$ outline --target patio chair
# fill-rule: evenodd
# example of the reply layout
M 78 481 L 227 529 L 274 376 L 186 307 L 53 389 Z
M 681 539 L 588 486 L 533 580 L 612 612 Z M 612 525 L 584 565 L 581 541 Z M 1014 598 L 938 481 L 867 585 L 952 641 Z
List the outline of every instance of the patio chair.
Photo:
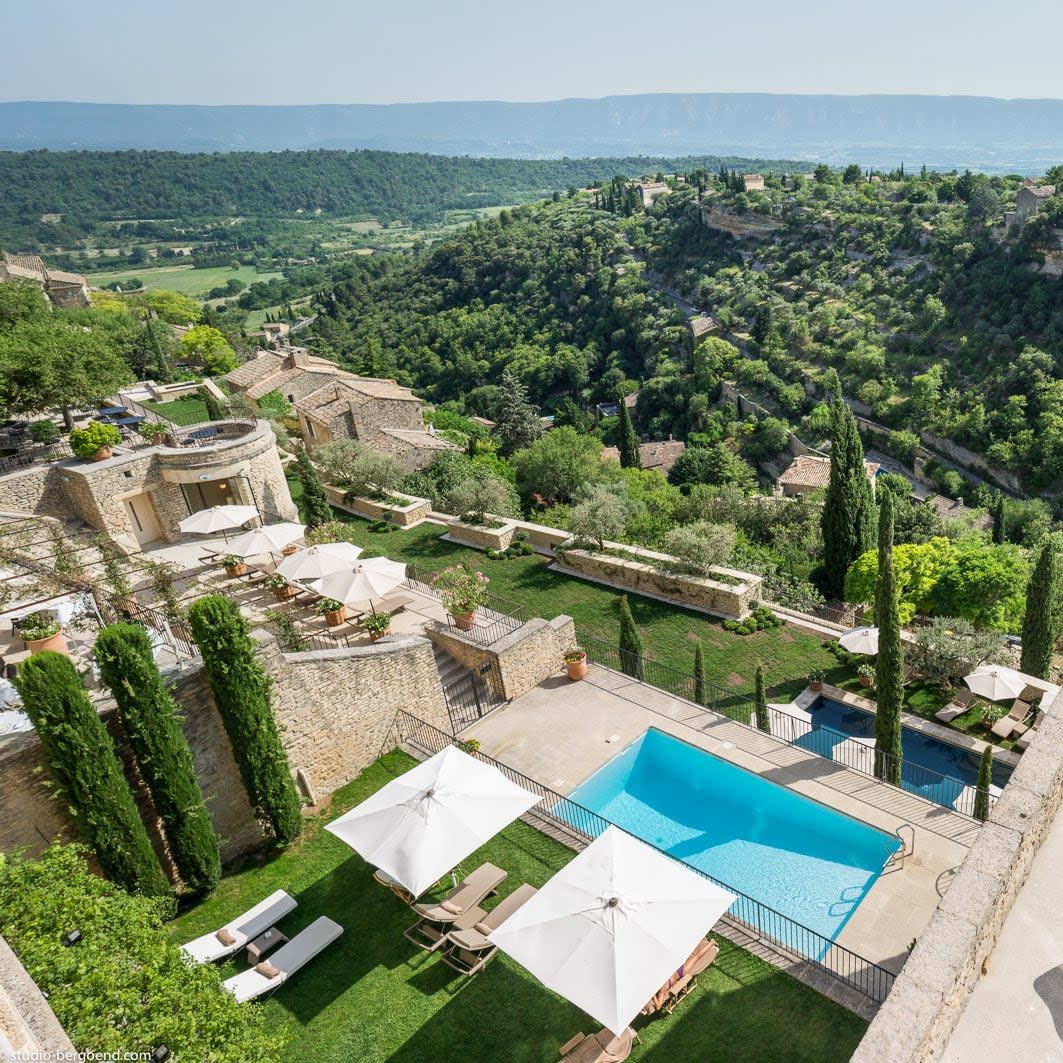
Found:
M 1023 752 L 1028 748 L 1032 740 L 1033 736 L 1037 731 L 1045 718 L 1045 714 L 1042 710 L 1038 710 L 1032 723 L 1028 729 L 1021 735 L 1017 739 L 1014 746 L 1016 751 Z
M 477 905 L 464 910 L 451 924 L 441 924 L 423 918 L 403 932 L 406 938 L 421 949 L 428 952 L 435 952 L 446 944 L 449 930 L 469 930 L 483 920 L 488 913 Z
M 968 710 L 972 703 L 974 696 L 973 691 L 963 689 L 956 692 L 949 703 L 935 713 L 935 718 L 942 722 L 948 723 Z
M 387 612 L 393 615 L 403 611 L 409 606 L 415 603 L 413 597 L 408 595 L 392 595 L 381 600 L 377 612 Z
M 507 876 L 507 872 L 489 863 L 484 863 L 448 892 L 441 901 L 413 904 L 413 910 L 419 917 L 418 921 L 404 932 L 404 936 L 421 947 L 417 935 L 425 924 L 440 924 L 447 929 L 465 912 L 480 905 L 483 900 L 496 892 L 498 887 Z
M 232 955 L 296 908 L 299 903 L 284 890 L 277 890 L 259 903 L 227 923 L 217 931 L 206 934 L 180 947 L 182 951 L 193 963 L 217 962 Z
M 444 963 L 460 973 L 470 977 L 480 972 L 499 950 L 487 937 L 537 892 L 535 888 L 527 884 L 523 884 L 505 898 L 482 919 L 467 927 L 460 927 L 455 923 L 446 935 L 447 945 L 442 957 Z
M 619 1036 L 615 1036 L 606 1028 L 589 1037 L 580 1032 L 560 1047 L 561 1063 L 621 1063 L 629 1057 L 634 1042 L 640 1040 L 636 1031 L 629 1026 Z
M 644 1015 L 654 1015 L 664 1011 L 670 1014 L 678 1004 L 697 985 L 697 977 L 715 961 L 719 951 L 719 946 L 715 940 L 706 941 L 702 940 L 684 963 L 669 979 L 640 1012 Z
M 372 877 L 374 881 L 388 889 L 405 904 L 412 905 L 415 898 L 404 886 L 391 876 L 381 869 L 375 869 Z
M 1033 710 L 1028 702 L 1016 697 L 1008 713 L 994 724 L 991 729 L 992 734 L 1000 738 L 1007 739 L 1017 730 L 1021 734 L 1027 730 L 1025 722 Z
M 272 993 L 333 942 L 342 934 L 344 928 L 329 918 L 321 916 L 272 954 L 268 960 L 223 982 L 223 988 L 232 994 L 238 1002 L 246 1002 Z

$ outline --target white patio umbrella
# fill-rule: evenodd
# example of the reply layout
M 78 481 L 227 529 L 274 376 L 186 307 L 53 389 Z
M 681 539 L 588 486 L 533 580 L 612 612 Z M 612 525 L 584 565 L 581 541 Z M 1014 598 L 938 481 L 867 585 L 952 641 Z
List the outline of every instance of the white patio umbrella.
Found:
M 288 557 L 278 564 L 276 571 L 291 582 L 304 583 L 319 579 L 327 575 L 352 568 L 362 552 L 362 548 L 346 542 L 337 542 L 316 545 L 302 549 Z
M 868 655 L 874 655 L 878 653 L 879 643 L 879 632 L 877 627 L 863 626 L 849 630 L 839 638 L 839 644 L 849 652 Z
M 334 599 L 347 604 L 351 604 L 383 596 L 401 584 L 405 580 L 406 564 L 385 558 L 358 559 L 354 564 L 341 570 L 322 577 L 309 585 L 311 589 L 324 597 Z
M 611 825 L 489 936 L 490 940 L 544 983 L 619 1035 L 689 955 L 736 898 L 689 868 Z
M 228 545 L 228 552 L 246 558 L 268 553 L 272 554 L 281 551 L 305 534 L 305 526 L 294 522 L 282 522 L 275 524 L 254 528 L 231 540 Z
M 453 746 L 448 747 L 391 782 L 344 815 L 326 825 L 326 829 L 345 842 L 373 866 L 385 872 L 416 897 L 520 815 L 536 804 L 541 798 L 509 781 L 498 769 L 472 757 Z
M 211 534 L 232 529 L 240 526 L 258 515 L 257 507 L 245 505 L 218 505 L 192 513 L 177 524 L 182 533 Z
M 1027 676 L 1013 669 L 999 665 L 983 665 L 965 677 L 964 681 L 973 692 L 992 701 L 1000 701 L 1018 697 L 1028 684 Z

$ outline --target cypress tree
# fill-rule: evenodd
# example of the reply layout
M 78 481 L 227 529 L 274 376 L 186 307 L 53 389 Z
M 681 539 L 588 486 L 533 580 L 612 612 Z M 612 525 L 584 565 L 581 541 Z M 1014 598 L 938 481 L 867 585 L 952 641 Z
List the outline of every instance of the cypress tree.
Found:
M 638 439 L 623 393 L 619 397 L 619 418 L 618 445 L 620 465 L 625 468 L 641 468 L 641 459 Z
M 763 667 L 758 664 L 755 675 L 755 720 L 757 728 L 762 731 L 770 734 L 771 730 L 770 717 L 767 702 Z
M 172 900 L 172 889 L 154 851 L 107 729 L 89 700 L 71 660 L 63 654 L 47 651 L 34 654 L 22 665 L 15 681 L 27 712 L 36 729 L 53 774 L 84 839 L 91 846 L 106 876 L 129 891 Z
M 877 704 L 875 734 L 875 776 L 900 786 L 902 759 L 903 653 L 898 608 L 898 598 L 893 558 L 893 497 L 884 491 L 880 508 L 878 555 L 878 576 L 875 605 L 878 628 L 878 653 L 876 663 Z
M 694 667 L 694 701 L 700 705 L 707 705 L 705 668 L 703 647 L 700 639 L 695 642 Z
M 643 646 L 629 606 L 627 594 L 620 597 L 620 619 L 619 650 L 621 670 L 627 674 L 639 680 L 644 680 L 644 671 L 642 658 Z
M 495 432 L 500 441 L 499 453 L 507 457 L 515 452 L 528 446 L 543 434 L 543 425 L 536 408 L 529 403 L 526 389 L 512 369 L 506 369 L 501 381 L 501 391 L 495 416 Z
M 208 419 L 214 421 L 227 419 L 230 415 L 230 411 L 227 405 L 223 402 L 210 390 L 206 388 L 201 388 L 200 393 L 203 398 L 206 408 Z
M 285 845 L 291 842 L 301 831 L 301 803 L 293 781 L 286 753 L 280 740 L 272 710 L 270 695 L 271 681 L 256 658 L 254 645 L 237 604 L 221 595 L 209 595 L 195 602 L 188 612 L 195 640 L 203 656 L 205 669 L 247 793 L 259 817 L 268 824 L 278 843 Z
M 992 746 L 987 743 L 981 757 L 977 779 L 973 813 L 974 818 L 984 822 L 988 818 L 990 809 L 989 799 L 992 776 Z
M 830 460 L 830 477 L 821 519 L 824 544 L 823 588 L 829 598 L 843 598 L 845 576 L 851 564 L 871 547 L 874 539 L 874 499 L 864 463 L 864 452 L 852 412 L 842 401 L 836 400 L 832 407 L 832 438 Z
M 153 659 L 151 641 L 144 627 L 120 622 L 100 632 L 93 651 L 104 682 L 113 692 L 128 739 L 163 823 L 175 865 L 184 883 L 195 892 L 208 893 L 218 884 L 221 871 L 219 844 L 194 771 L 192 753 L 178 721 L 177 707 Z
M 1026 588 L 1026 602 L 1022 630 L 1021 670 L 1027 674 L 1044 679 L 1048 678 L 1056 639 L 1058 635 L 1057 622 L 1056 595 L 1058 591 L 1055 548 L 1052 541 L 1048 540 L 1043 545 Z
M 992 519 L 992 529 L 991 534 L 992 542 L 996 544 L 1003 544 L 1006 540 L 1005 512 L 1003 495 L 998 492 L 993 497 L 990 508 Z
M 302 509 L 304 520 L 308 527 L 314 528 L 333 519 L 332 509 L 318 473 L 305 448 L 298 448 L 296 456 L 296 473 L 302 488 Z

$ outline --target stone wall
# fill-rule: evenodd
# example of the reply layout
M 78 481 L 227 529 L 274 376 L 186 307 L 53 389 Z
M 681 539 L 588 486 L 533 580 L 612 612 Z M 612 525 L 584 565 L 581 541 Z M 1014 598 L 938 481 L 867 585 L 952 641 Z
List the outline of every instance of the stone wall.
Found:
M 411 527 L 420 523 L 427 519 L 431 511 L 431 504 L 430 500 L 404 494 L 400 492 L 389 492 L 397 498 L 409 500 L 407 505 L 395 506 L 367 498 L 352 498 L 349 503 L 344 501 L 344 489 L 325 484 L 325 492 L 330 502 L 334 507 L 372 521 L 386 519 L 392 523 L 402 527 Z
M 59 477 L 60 463 L 33 465 L 26 469 L 0 476 L 0 503 L 6 511 L 52 516 L 62 520 L 70 519 L 71 509 Z
M 1063 803 L 1063 697 L 1061 693 L 1054 701 L 968 853 L 851 1060 L 855 1063 L 920 1063 L 940 1059 L 984 966 L 988 963 L 1009 912 L 1026 879 L 1035 856 Z
M 708 577 L 677 574 L 661 570 L 649 563 L 649 559 L 666 559 L 667 555 L 629 547 L 622 549 L 648 557 L 645 563 L 607 554 L 566 547 L 557 550 L 558 566 L 561 571 L 643 595 L 660 598 L 690 609 L 728 618 L 742 618 L 750 611 L 750 602 L 763 598 L 762 579 L 756 575 L 715 566 L 712 571 L 736 578 L 735 584 L 721 582 Z
M 761 238 L 769 236 L 784 225 L 780 220 L 765 215 L 750 213 L 741 215 L 713 207 L 702 207 L 702 216 L 704 224 L 709 227 L 729 234 L 737 239 L 748 238 Z
M 0 937 L 0 1056 L 5 1059 L 43 1060 L 76 1059 L 76 1051 L 43 994 L 5 940 Z
M 517 529 L 515 524 L 507 521 L 501 527 L 495 528 L 472 524 L 459 520 L 451 520 L 447 527 L 447 538 L 459 544 L 482 550 L 492 549 L 501 551 L 507 549 L 511 544 Z

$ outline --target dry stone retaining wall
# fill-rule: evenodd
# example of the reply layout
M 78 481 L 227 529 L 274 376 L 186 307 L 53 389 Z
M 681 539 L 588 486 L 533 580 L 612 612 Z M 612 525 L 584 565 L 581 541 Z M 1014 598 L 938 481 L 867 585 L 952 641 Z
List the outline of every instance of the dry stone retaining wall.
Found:
M 402 527 L 411 527 L 420 523 L 427 519 L 431 511 L 431 500 L 403 494 L 399 492 L 391 492 L 398 498 L 407 500 L 407 505 L 396 506 L 366 498 L 353 498 L 348 502 L 344 500 L 345 490 L 329 485 L 325 485 L 325 491 L 330 502 L 334 507 L 369 520 L 387 519 L 392 523 Z
M 508 521 L 498 528 L 491 528 L 453 519 L 448 523 L 447 532 L 449 539 L 459 544 L 482 550 L 492 549 L 502 551 L 508 548 L 512 542 L 517 529 L 516 524 Z

